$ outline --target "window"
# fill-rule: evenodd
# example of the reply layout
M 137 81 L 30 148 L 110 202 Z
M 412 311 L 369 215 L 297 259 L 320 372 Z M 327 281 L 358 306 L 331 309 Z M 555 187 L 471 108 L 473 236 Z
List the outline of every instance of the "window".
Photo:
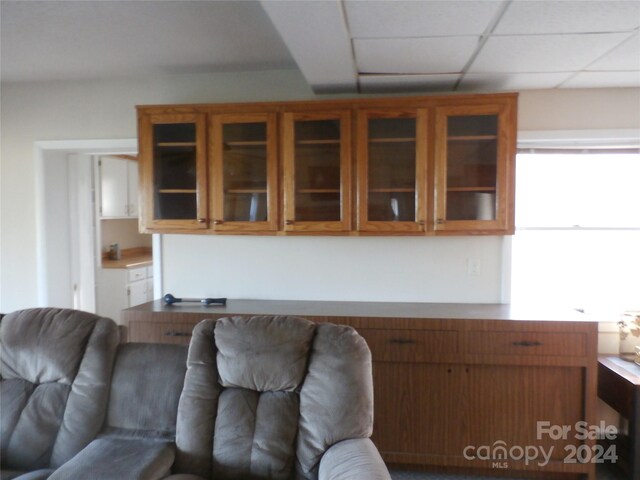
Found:
M 513 238 L 512 255 L 511 300 L 513 304 L 549 305 L 595 311 L 617 313 L 631 309 L 640 309 L 640 153 L 618 153 L 612 150 L 602 153 L 592 151 L 540 152 L 518 154 L 516 162 L 516 234 Z

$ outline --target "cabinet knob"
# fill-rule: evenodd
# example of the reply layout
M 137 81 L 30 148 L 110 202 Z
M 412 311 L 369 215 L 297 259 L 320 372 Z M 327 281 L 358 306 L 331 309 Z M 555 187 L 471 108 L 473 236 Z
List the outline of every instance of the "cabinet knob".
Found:
M 444 224 L 444 220 L 442 218 L 438 218 L 436 221 L 437 224 Z
M 419 220 L 417 223 L 421 226 L 424 226 L 425 225 L 425 221 L 423 220 Z
M 216 225 L 218 225 L 223 224 L 223 220 L 218 219 L 214 219 L 216 220 L 213 220 L 213 224 Z
M 206 219 L 204 218 L 198 218 L 197 221 L 199 223 L 206 223 Z
M 294 223 L 294 221 L 292 220 L 286 220 L 285 223 L 285 225 L 293 225 Z

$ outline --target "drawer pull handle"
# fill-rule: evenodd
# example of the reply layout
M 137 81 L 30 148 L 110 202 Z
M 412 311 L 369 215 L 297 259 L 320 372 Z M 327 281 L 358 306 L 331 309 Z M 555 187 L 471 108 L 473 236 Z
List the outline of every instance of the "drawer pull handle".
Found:
M 388 340 L 388 343 L 395 344 L 404 345 L 413 344 L 417 343 L 413 340 L 409 339 L 398 338 L 395 338 Z
M 513 345 L 516 346 L 528 347 L 541 346 L 543 345 L 543 343 L 538 341 L 528 341 L 524 340 L 526 341 L 519 341 L 513 342 Z
M 164 333 L 165 336 L 176 337 L 190 337 L 192 333 L 184 332 L 172 331 L 168 331 Z

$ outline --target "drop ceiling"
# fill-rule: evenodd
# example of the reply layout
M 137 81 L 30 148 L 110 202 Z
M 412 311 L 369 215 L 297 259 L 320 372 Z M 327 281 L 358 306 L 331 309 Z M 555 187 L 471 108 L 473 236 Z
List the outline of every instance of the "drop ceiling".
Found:
M 1 81 L 68 80 L 153 75 L 167 73 L 197 73 L 298 68 L 316 93 L 350 92 L 357 93 L 424 91 L 490 91 L 565 88 L 640 87 L 640 0 L 620 1 L 574 0 L 416 0 L 216 1 L 12 1 L 1 0 Z

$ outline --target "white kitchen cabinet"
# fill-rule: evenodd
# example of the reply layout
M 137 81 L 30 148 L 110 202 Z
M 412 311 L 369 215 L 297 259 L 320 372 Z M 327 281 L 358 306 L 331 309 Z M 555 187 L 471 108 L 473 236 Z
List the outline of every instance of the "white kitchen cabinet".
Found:
M 138 166 L 137 162 L 113 157 L 103 157 L 98 161 L 100 184 L 100 218 L 138 218 Z
M 150 265 L 131 268 L 100 268 L 97 277 L 98 281 L 97 296 L 97 314 L 113 319 L 117 324 L 122 324 L 121 317 L 122 310 L 153 300 L 153 269 Z

